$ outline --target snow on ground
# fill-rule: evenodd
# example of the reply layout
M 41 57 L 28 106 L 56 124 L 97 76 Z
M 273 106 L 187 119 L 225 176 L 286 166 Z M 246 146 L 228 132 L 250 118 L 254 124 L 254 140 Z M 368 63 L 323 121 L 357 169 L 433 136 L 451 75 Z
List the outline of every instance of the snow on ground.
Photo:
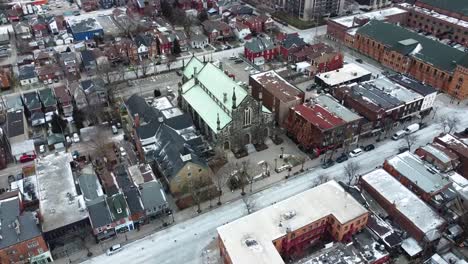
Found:
M 189 263 L 196 264 L 203 263 L 202 252 L 204 248 L 216 239 L 217 235 L 216 231 L 217 227 L 246 215 L 247 213 L 243 200 L 238 200 L 233 202 L 225 204 L 221 207 L 176 225 L 147 237 L 126 245 L 122 251 L 111 256 L 101 255 L 84 262 L 88 264 L 95 263 L 111 264 L 146 263 L 170 264 L 175 263 Z M 305 174 L 279 183 L 270 188 L 252 195 L 255 203 L 256 210 L 260 209 L 304 191 L 312 187 L 319 174 L 325 174 L 337 180 L 344 180 L 343 166 L 347 163 L 345 162 L 326 169 L 316 169 Z M 388 140 L 376 144 L 376 149 L 349 160 L 357 161 L 362 167 L 362 174 L 383 164 L 385 158 L 397 154 L 398 148 L 403 145 L 403 140 L 397 141 Z M 468 107 L 464 106 L 449 105 L 446 96 L 442 94 L 436 102 L 438 106 L 437 116 L 448 115 L 460 118 L 459 129 L 468 127 L 468 118 L 465 113 Z M 414 134 L 418 136 L 417 146 L 425 145 L 442 132 L 438 124 L 434 123 Z M 427 121 L 433 123 L 432 114 Z

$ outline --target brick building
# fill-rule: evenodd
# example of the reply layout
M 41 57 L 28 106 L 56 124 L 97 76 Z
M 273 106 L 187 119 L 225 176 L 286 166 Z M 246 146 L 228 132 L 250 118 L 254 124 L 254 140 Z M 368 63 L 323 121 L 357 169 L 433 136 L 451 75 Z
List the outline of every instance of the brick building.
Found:
M 418 156 L 410 152 L 404 152 L 385 161 L 383 167 L 386 171 L 400 181 L 404 185 L 411 190 L 425 201 L 429 203 L 434 196 L 443 192 L 451 186 L 451 182 L 434 170 L 432 172 Z
M 344 144 L 351 144 L 357 142 L 359 129 L 362 118 L 345 107 L 329 95 L 321 95 L 303 104 L 298 105 L 290 109 L 289 117 L 286 121 L 285 126 L 289 134 L 298 142 L 299 146 L 307 150 L 313 150 L 318 155 L 328 149 L 340 146 Z
M 23 211 L 19 197 L 13 197 L 0 201 L 1 211 L 0 210 L 1 224 L 2 228 L 0 232 L 1 236 L 0 245 L 0 263 L 48 263 L 53 261 L 47 245 L 43 238 L 37 217 L 34 212 Z
M 351 83 L 369 81 L 371 78 L 371 72 L 356 64 L 348 63 L 341 68 L 325 72 L 315 75 L 315 83 L 324 88 L 333 88 L 342 85 Z
M 409 75 L 420 81 L 442 90 L 446 92 L 450 95 L 458 99 L 463 99 L 468 97 L 468 67 L 468 55 L 459 50 L 420 35 L 415 32 L 396 25 L 376 20 L 373 20 L 362 27 L 358 29 L 354 38 L 353 48 L 366 55 L 378 61 L 387 67 L 397 72 Z M 386 32 L 386 34 L 381 34 L 381 32 Z
M 305 47 L 291 55 L 293 61 L 297 62 L 301 61 L 305 61 L 310 62 L 311 66 L 309 70 L 311 76 L 320 73 L 337 70 L 343 67 L 343 54 L 340 52 L 335 50 L 331 47 L 323 43 L 318 43 L 313 45 Z
M 439 13 L 436 8 L 427 6 L 422 1 L 418 1 L 413 5 L 406 3 L 400 4 L 400 7 L 408 11 L 406 26 L 429 33 L 441 39 L 448 39 L 468 47 L 468 14 L 465 20 L 461 19 L 458 15 L 448 10 L 440 10 L 444 13 Z M 458 5 L 457 1 L 451 1 L 447 3 Z
M 395 222 L 405 230 L 412 237 L 418 241 L 430 243 L 437 241 L 440 237 L 445 228 L 446 224 L 444 220 L 437 213 L 403 185 L 396 179 L 382 169 L 378 169 L 364 175 L 360 179 L 360 185 L 363 191 L 367 192 L 392 218 Z
M 428 0 L 417 0 L 415 5 L 425 8 L 433 10 L 436 12 L 458 19 L 468 21 L 468 13 L 466 5 L 466 2 L 460 1 L 448 1 Z
M 441 135 L 435 138 L 434 137 L 434 142 L 442 145 L 449 149 L 458 155 L 460 163 L 460 165 L 457 170 L 461 175 L 468 179 L 468 146 L 466 143 L 455 136 L 450 134 L 444 134 L 446 135 Z
M 335 181 L 331 181 L 301 193 L 254 213 L 218 227 L 218 244 L 223 263 L 230 264 L 259 263 L 285 263 L 289 256 L 302 253 L 322 239 L 325 235 L 329 235 L 336 241 L 349 241 L 353 235 L 364 228 L 368 219 L 368 211 L 354 199 L 351 195 L 347 195 L 344 189 Z
M 279 44 L 279 54 L 285 59 L 289 61 L 293 60 L 292 54 L 293 54 L 303 49 L 307 45 L 297 32 L 289 34 L 285 33 L 279 33 L 277 37 L 276 36 L 276 40 Z
M 393 8 L 384 9 L 366 13 L 341 17 L 327 20 L 327 37 L 344 42 L 345 38 L 347 32 L 362 26 L 371 20 L 376 19 L 393 23 L 405 24 L 408 12 L 401 8 L 395 7 L 391 7 Z
M 422 159 L 430 163 L 434 166 L 439 170 L 443 172 L 447 172 L 453 170 L 457 168 L 460 162 L 458 156 L 454 152 L 447 148 L 437 143 L 431 143 L 424 146 L 420 147 L 416 149 L 415 154 L 419 156 Z
M 263 105 L 275 114 L 274 118 L 277 123 L 282 126 L 288 115 L 290 108 L 303 103 L 304 97 L 304 93 L 299 89 L 288 82 L 276 73 L 276 72 L 272 70 L 249 76 L 249 84 L 252 88 L 252 96 L 259 101 L 262 96 Z
M 247 59 L 252 62 L 269 61 L 273 59 L 278 53 L 278 50 L 274 44 L 270 39 L 262 37 L 256 37 L 245 43 L 244 48 L 244 54 Z

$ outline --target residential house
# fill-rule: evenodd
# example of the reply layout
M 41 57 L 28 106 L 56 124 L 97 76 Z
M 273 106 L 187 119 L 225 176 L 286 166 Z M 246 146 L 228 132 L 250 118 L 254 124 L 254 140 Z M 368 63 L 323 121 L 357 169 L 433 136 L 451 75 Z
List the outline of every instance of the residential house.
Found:
M 73 107 L 72 98 L 68 91 L 65 87 L 64 85 L 54 86 L 54 92 L 56 99 L 58 103 L 59 112 L 62 111 L 64 116 L 69 117 L 67 116 L 72 116 L 73 111 Z
M 132 0 L 133 4 L 136 8 L 139 14 L 143 15 L 144 14 L 159 13 L 161 9 L 161 1 L 159 0 Z
M 41 103 L 39 99 L 38 94 L 36 90 L 32 90 L 34 91 L 24 92 L 23 91 L 22 96 L 23 104 L 24 104 L 27 115 L 28 116 L 35 112 L 42 112 L 42 108 Z
M 288 82 L 274 71 L 268 71 L 249 76 L 249 87 L 250 85 L 252 90 L 251 92 L 253 97 L 258 100 L 261 100 L 264 106 L 270 110 L 274 115 L 276 123 L 282 126 L 288 117 L 289 109 L 303 103 L 304 97 L 304 92 Z
M 156 54 L 164 55 L 171 54 L 172 52 L 172 42 L 170 41 L 169 40 L 167 35 L 163 33 L 158 33 L 157 32 L 156 37 L 158 40 L 159 45 L 158 48 L 158 52 L 153 54 L 157 55 Z
M 65 75 L 69 78 L 78 78 L 80 73 L 79 66 L 76 56 L 74 52 L 65 52 L 59 54 L 59 61 L 61 65 L 65 72 Z
M 15 34 L 16 38 L 23 40 L 28 40 L 32 38 L 32 33 L 28 23 L 24 21 L 20 21 L 20 22 L 13 23 L 13 30 Z
M 133 62 L 138 60 L 139 59 L 138 54 L 138 48 L 134 42 L 131 39 L 127 38 L 122 38 L 121 40 L 116 42 L 115 44 L 116 48 L 118 54 L 121 54 L 123 60 L 126 61 L 131 61 Z
M 330 71 L 334 71 L 342 68 L 344 62 L 342 53 L 334 50 L 333 48 L 323 43 L 318 43 L 313 45 L 305 47 L 298 51 L 292 54 L 292 60 L 297 62 L 298 61 L 305 61 L 310 62 L 311 66 L 309 70 L 311 76 L 321 73 Z
M 223 8 L 223 12 L 229 12 L 234 16 L 252 16 L 253 14 L 253 8 L 250 7 L 245 5 L 238 4 L 234 4 L 229 7 L 230 8 L 224 9 Z
M 34 53 L 34 63 L 36 66 L 42 66 L 48 64 L 55 64 L 54 52 L 41 51 Z
M 234 33 L 238 39 L 243 40 L 247 38 L 250 38 L 251 34 L 249 27 L 244 24 L 240 22 L 236 22 L 234 25 L 233 29 Z
M 113 7 L 114 3 L 114 0 L 99 0 L 100 7 L 104 9 L 108 9 L 112 7 Z
M 373 20 L 357 30 L 353 46 L 353 48 L 366 55 L 378 61 L 385 66 L 397 72 L 411 76 L 416 79 L 446 92 L 450 95 L 461 100 L 468 97 L 468 76 L 468 55 L 464 52 L 435 40 L 430 39 L 415 32 L 396 25 L 376 20 Z M 388 34 L 381 34 L 381 32 L 388 32 Z
M 430 207 L 422 200 L 420 199 L 395 178 L 383 169 L 378 169 L 362 176 L 359 181 L 361 188 L 372 197 L 372 199 L 376 202 L 388 213 L 391 218 L 395 222 L 412 237 L 423 245 L 430 246 L 439 240 L 443 231 L 445 230 L 446 224 L 445 220 L 441 217 Z
M 75 41 L 79 41 L 90 40 L 94 39 L 96 37 L 101 37 L 105 34 L 102 27 L 95 18 L 90 17 L 82 20 L 68 20 L 68 25 Z M 94 1 L 96 0 L 92 0 L 90 1 Z
M 191 35 L 190 40 L 190 46 L 194 49 L 201 49 L 205 47 L 209 44 L 209 41 L 207 36 L 203 34 L 194 34 L 196 35 Z
M 50 88 L 46 88 L 38 90 L 39 97 L 42 104 L 43 110 L 44 113 L 53 112 L 55 112 L 57 108 L 57 101 L 53 93 L 53 90 Z
M 45 84 L 49 83 L 50 84 L 54 81 L 58 82 L 59 80 L 63 79 L 64 74 L 61 67 L 59 65 L 55 64 L 44 64 L 46 65 L 36 67 L 37 77 L 38 75 L 39 80 L 43 82 Z
M 362 122 L 362 117 L 356 114 L 342 105 L 335 99 L 328 95 L 321 95 L 315 98 L 311 98 L 309 101 L 291 108 L 288 118 L 285 125 L 288 132 L 294 139 L 298 141 L 299 146 L 305 149 L 314 151 L 317 156 L 330 149 L 335 149 L 341 146 L 345 147 L 356 143 L 358 139 L 360 125 Z
M 5 70 L 1 71 L 0 72 L 0 90 L 7 90 L 9 89 L 11 85 L 10 80 L 10 74 L 12 74 L 8 71 Z
M 115 178 L 119 187 L 125 198 L 127 203 L 130 214 L 129 215 L 129 219 L 134 222 L 132 223 L 137 227 L 144 222 L 145 218 L 145 210 L 143 206 L 142 200 L 140 196 L 140 191 L 131 178 L 124 165 L 123 164 L 119 164 L 115 167 L 114 172 Z
M 427 202 L 431 202 L 431 200 L 436 199 L 435 196 L 444 192 L 451 186 L 451 182 L 442 175 L 436 171 L 428 169 L 427 165 L 416 155 L 410 152 L 405 152 L 388 159 L 384 163 L 383 167 L 387 172 L 398 180 L 404 185 L 418 195 L 423 200 Z
M 419 156 L 422 159 L 430 163 L 437 168 L 437 170 L 444 172 L 455 170 L 458 166 L 460 162 L 458 156 L 454 152 L 440 144 L 436 143 L 430 143 L 425 146 L 422 146 L 415 150 L 415 154 Z
M 37 16 L 39 17 L 34 17 L 29 20 L 30 28 L 31 26 L 33 36 L 37 39 L 45 37 L 47 37 L 49 33 L 48 28 L 48 24 L 46 18 L 41 16 Z
M 241 20 L 241 24 L 242 23 L 247 26 L 252 33 L 254 33 L 254 34 L 263 32 L 263 21 L 260 17 L 251 15 L 252 16 L 243 16 L 238 20 Z
M 421 115 L 428 114 L 432 108 L 436 98 L 437 94 L 437 90 L 433 87 L 415 80 L 415 79 L 399 74 L 389 75 L 388 77 L 390 80 L 425 97 L 424 98 L 422 104 L 420 108 Z
M 262 64 L 266 61 L 270 61 L 278 54 L 278 50 L 274 44 L 269 38 L 263 37 L 255 37 L 245 43 L 244 48 L 244 55 L 248 60 L 257 64 Z
M 181 49 L 181 51 L 188 51 L 189 39 L 185 32 L 180 30 L 175 30 L 177 31 L 174 31 L 175 38 L 176 38 L 178 42 Z
M 273 116 L 270 111 L 262 105 L 261 100 L 257 100 L 246 90 L 231 78 L 221 69 L 210 63 L 204 63 L 193 56 L 183 71 L 183 80 L 184 84 L 179 88 L 179 106 L 190 114 L 195 121 L 195 125 L 199 128 L 209 141 L 213 142 L 226 149 L 230 149 L 235 153 L 244 153 L 246 145 L 252 144 L 257 147 L 264 146 L 265 139 L 269 136 L 274 134 L 273 127 Z
M 65 33 L 60 33 L 57 37 L 56 35 L 55 41 L 56 45 L 63 45 L 72 44 L 74 41 L 73 35 L 68 33 L 69 32 L 63 32 Z
M 153 37 L 153 35 L 140 33 L 141 34 L 136 35 L 135 38 L 135 43 L 137 47 L 137 51 L 139 59 L 141 60 L 154 58 L 158 53 L 158 49 L 157 42 Z M 162 43 L 160 39 L 160 46 L 164 46 L 165 43 Z
M 56 35 L 67 32 L 66 31 L 66 23 L 63 15 L 56 15 L 58 16 L 53 16 L 49 18 L 48 25 L 48 27 L 50 31 L 53 35 Z
M 156 217 L 165 213 L 168 208 L 168 203 L 162 186 L 159 181 L 155 180 L 145 182 L 140 185 L 141 201 L 142 201 L 146 216 L 149 219 Z
M 438 143 L 454 152 L 459 158 L 460 164 L 456 170 L 464 177 L 468 179 L 468 144 L 463 140 L 451 134 L 442 134 L 435 138 L 434 139 L 434 143 Z
M 27 85 L 36 83 L 39 81 L 36 73 L 35 66 L 33 65 L 24 65 L 19 67 L 19 73 L 18 78 L 20 82 L 21 85 Z
M 97 68 L 97 64 L 95 54 L 93 50 L 88 50 L 88 49 L 80 52 L 82 66 L 87 73 L 88 71 L 88 74 L 95 71 Z
M 285 59 L 289 61 L 293 60 L 292 54 L 293 54 L 301 50 L 307 45 L 304 41 L 303 38 L 300 37 L 298 33 L 289 33 L 291 34 L 283 33 L 279 33 L 277 37 L 277 42 L 279 42 L 279 54 Z
M 261 18 L 262 24 L 262 31 L 265 32 L 270 32 L 276 27 L 275 22 L 271 17 L 267 16 L 262 14 L 263 15 L 259 15 L 260 20 Z
M 80 82 L 80 88 L 84 93 L 85 100 L 88 105 L 106 105 L 108 101 L 108 97 L 107 90 L 105 84 L 103 80 L 99 78 L 94 78 L 96 79 L 85 80 Z M 75 100 L 77 100 L 77 97 L 75 97 Z
M 93 11 L 98 9 L 99 7 L 99 1 L 97 0 L 83 0 L 85 1 L 81 1 L 82 9 L 87 12 Z
M 215 20 L 207 20 L 202 23 L 202 25 L 204 30 L 207 35 L 208 35 L 209 41 L 211 43 L 218 41 L 225 41 L 232 37 L 234 35 L 230 26 L 224 22 L 223 21 Z
M 43 238 L 37 214 L 33 212 L 23 210 L 19 197 L 13 197 L 0 201 L 0 205 L 2 209 L 0 213 L 2 227 L 0 245 L 0 258 L 2 262 L 15 263 L 25 263 L 26 259 L 30 263 L 51 263 L 53 260 L 47 244 Z
M 118 193 L 111 196 L 107 195 L 106 200 L 111 216 L 112 220 L 115 224 L 115 231 L 119 233 L 120 232 L 126 232 L 134 229 L 134 225 L 130 218 L 130 213 L 124 194 Z

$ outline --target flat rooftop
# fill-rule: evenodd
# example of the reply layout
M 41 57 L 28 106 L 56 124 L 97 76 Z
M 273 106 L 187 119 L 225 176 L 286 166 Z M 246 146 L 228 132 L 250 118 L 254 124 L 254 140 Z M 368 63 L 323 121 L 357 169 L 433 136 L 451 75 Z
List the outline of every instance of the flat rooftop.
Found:
M 397 98 L 386 92 L 381 88 L 376 87 L 373 83 L 367 83 L 356 84 L 349 86 L 351 90 L 353 98 L 376 109 L 382 109 L 386 111 L 390 111 L 403 105 L 403 102 Z
M 430 238 L 437 238 L 437 229 L 441 227 L 445 222 L 436 212 L 403 185 L 396 179 L 383 169 L 377 169 L 365 175 L 360 179 L 364 181 L 390 203 L 394 204 L 395 208 L 406 218 L 416 226 L 420 230 L 426 234 Z
M 103 30 L 103 28 L 96 19 L 96 18 L 89 17 L 91 18 L 77 19 L 74 16 L 73 18 L 67 19 L 67 21 L 69 25 L 72 32 L 73 33 L 77 33 L 90 31 L 99 30 Z
M 407 151 L 391 158 L 386 160 L 395 170 L 406 178 L 415 185 L 422 189 L 425 192 L 430 194 L 442 190 L 446 186 L 450 184 L 450 181 L 443 177 L 439 173 L 430 171 L 428 166 L 416 155 L 412 153 Z
M 458 138 L 450 134 L 446 134 L 438 137 L 437 138 L 439 141 L 444 143 L 444 145 L 458 154 L 464 157 L 468 157 L 468 145 Z
M 410 103 L 418 100 L 423 99 L 423 96 L 420 94 L 397 83 L 396 83 L 385 77 L 381 77 L 368 82 L 374 84 L 377 88 L 381 88 L 385 92 L 396 98 L 401 101 L 406 103 Z
M 365 19 L 366 18 L 370 20 L 373 19 L 381 20 L 385 20 L 386 18 L 387 17 L 404 13 L 405 13 L 409 12 L 401 8 L 396 7 L 392 7 L 390 8 L 384 9 L 366 13 L 362 14 L 358 14 L 332 19 L 330 20 L 341 25 L 348 28 L 359 26 L 358 24 L 354 24 L 355 18 L 361 19 Z
M 289 102 L 298 100 L 302 96 L 302 91 L 297 88 L 293 85 L 288 82 L 274 71 L 270 70 L 265 72 L 259 73 L 251 76 L 251 78 L 261 85 L 265 89 L 275 97 L 279 99 L 280 101 L 285 102 Z
M 70 153 L 61 152 L 36 159 L 36 169 L 39 193 L 39 207 L 42 218 L 42 231 L 45 232 L 51 231 L 67 225 L 75 223 L 87 218 L 88 216 L 84 200 L 82 195 L 78 195 L 75 185 L 71 169 L 70 163 L 73 159 Z
M 312 100 L 324 107 L 329 111 L 333 113 L 342 119 L 347 122 L 352 122 L 361 119 L 361 116 L 358 115 L 339 103 L 336 99 L 329 95 L 321 95 L 317 97 Z
M 446 148 L 436 143 L 432 143 L 425 146 L 423 146 L 420 148 L 431 154 L 442 162 L 447 163 L 454 159 L 453 158 L 443 151 L 442 148 Z
M 297 114 L 301 116 L 307 121 L 322 130 L 326 130 L 334 128 L 345 124 L 346 122 L 338 116 L 324 107 L 319 104 L 317 104 L 313 103 L 306 103 L 295 106 L 293 109 Z
M 367 75 L 371 75 L 371 72 L 356 64 L 348 63 L 341 68 L 336 70 L 318 74 L 314 77 L 318 78 L 328 85 L 331 86 L 335 86 L 340 84 L 347 83 L 365 76 Z
M 447 22 L 464 28 L 468 28 L 468 21 L 466 21 L 452 17 L 436 12 L 433 10 L 428 9 L 407 3 L 403 3 L 399 5 L 400 7 L 407 9 L 411 9 L 419 13 L 427 15 Z
M 437 90 L 431 86 L 422 83 L 416 80 L 400 74 L 395 74 L 387 77 L 394 82 L 399 84 L 420 94 L 424 96 L 426 96 L 430 94 L 437 93 Z
M 321 185 L 296 195 L 227 224 L 217 228 L 218 233 L 233 263 L 237 264 L 254 263 L 283 264 L 283 260 L 272 242 L 286 234 L 286 230 L 296 230 L 310 223 L 332 215 L 341 223 L 346 223 L 362 215 L 367 214 L 367 210 L 355 200 L 352 196 L 347 194 L 343 188 L 335 181 L 330 181 Z M 254 242 L 254 245 L 247 246 L 246 241 Z M 292 214 L 292 217 L 285 217 Z

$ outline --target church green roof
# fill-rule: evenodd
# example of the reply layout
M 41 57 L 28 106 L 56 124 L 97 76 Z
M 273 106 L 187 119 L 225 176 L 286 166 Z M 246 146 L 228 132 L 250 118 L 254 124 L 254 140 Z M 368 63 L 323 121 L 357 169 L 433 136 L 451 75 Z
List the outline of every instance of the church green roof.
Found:
M 403 54 L 412 56 L 420 60 L 433 65 L 438 68 L 447 71 L 453 71 L 457 64 L 462 64 L 465 56 L 465 53 L 457 49 L 420 35 L 415 32 L 393 24 L 376 20 L 372 20 L 365 25 L 357 30 L 357 34 L 365 35 L 385 45 L 391 49 Z
M 203 62 L 202 62 L 195 57 L 193 56 L 189 61 L 185 67 L 184 71 L 183 72 L 183 76 L 188 79 L 191 79 L 194 73 L 196 67 L 198 73 L 204 66 Z

